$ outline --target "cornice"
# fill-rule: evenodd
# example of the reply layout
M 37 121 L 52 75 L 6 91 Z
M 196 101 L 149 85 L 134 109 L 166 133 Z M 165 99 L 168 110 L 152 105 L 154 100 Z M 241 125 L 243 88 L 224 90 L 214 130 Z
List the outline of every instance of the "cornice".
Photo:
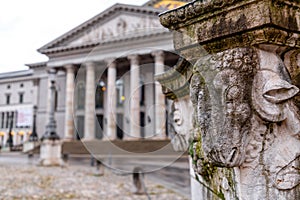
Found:
M 58 47 L 54 48 L 46 49 L 42 52 L 45 54 L 51 54 L 69 51 L 71 51 L 83 49 L 93 48 L 99 45 L 104 45 L 122 42 L 140 39 L 143 38 L 156 36 L 160 35 L 171 34 L 168 30 L 164 29 L 163 28 L 161 32 L 150 33 L 146 35 L 138 35 L 130 37 L 122 38 L 119 39 L 117 38 L 113 40 L 109 40 L 101 42 L 101 41 L 94 42 L 90 43 L 82 44 L 84 45 L 68 46 Z
M 246 0 L 196 0 L 194 1 L 189 3 L 183 6 L 173 10 L 166 11 L 160 14 L 159 15 L 161 24 L 166 27 L 170 29 L 173 29 L 178 26 L 179 23 L 181 23 L 185 22 L 190 19 L 218 10 L 231 5 L 238 2 L 242 2 Z
M 44 67 L 48 66 L 47 65 L 47 61 L 43 62 L 39 62 L 35 63 L 25 64 L 27 66 L 31 69 L 39 68 Z
M 185 26 L 194 22 L 193 19 L 200 19 L 219 11 L 227 12 L 227 7 L 234 6 L 232 7 L 242 6 L 245 4 L 256 2 L 261 2 L 263 1 L 268 2 L 272 2 L 272 4 L 287 5 L 296 9 L 300 9 L 299 0 L 294 1 L 290 0 L 260 0 L 262 1 L 254 0 L 194 0 L 194 1 L 176 9 L 171 10 L 163 12 L 159 15 L 161 24 L 167 28 L 174 30 L 180 27 Z

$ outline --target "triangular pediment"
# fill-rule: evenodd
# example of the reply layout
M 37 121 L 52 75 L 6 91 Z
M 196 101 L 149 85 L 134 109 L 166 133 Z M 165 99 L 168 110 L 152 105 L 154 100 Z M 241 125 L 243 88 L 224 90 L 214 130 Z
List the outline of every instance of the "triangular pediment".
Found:
M 147 35 L 152 32 L 162 32 L 167 30 L 160 25 L 158 14 L 163 10 L 149 7 L 136 6 L 121 4 L 115 4 L 115 5 L 106 10 L 98 15 L 49 43 L 40 48 L 39 51 L 46 54 L 52 49 L 63 48 L 77 46 L 82 46 L 94 43 L 100 43 L 108 41 L 119 40 L 125 38 L 127 39 L 133 37 Z
M 157 28 L 158 29 L 163 29 L 157 17 L 153 16 L 141 15 L 133 15 L 129 13 L 122 13 L 115 16 L 107 22 L 98 24 L 87 30 L 85 32 L 82 36 L 74 40 L 69 42 L 68 46 L 81 45 L 99 41 L 103 42 L 104 41 L 110 41 L 115 39 L 130 38 L 131 36 L 142 35 L 148 35 L 149 31 L 153 31 Z

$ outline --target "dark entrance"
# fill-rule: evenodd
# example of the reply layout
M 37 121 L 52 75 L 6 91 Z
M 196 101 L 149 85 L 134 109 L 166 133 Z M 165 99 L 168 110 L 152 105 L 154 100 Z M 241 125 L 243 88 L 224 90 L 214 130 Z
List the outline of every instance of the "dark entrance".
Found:
M 119 139 L 123 139 L 124 135 L 123 128 L 123 114 L 117 114 L 117 138 Z
M 103 137 L 103 115 L 97 115 L 96 130 L 95 128 L 96 132 L 96 138 L 98 139 L 102 139 Z

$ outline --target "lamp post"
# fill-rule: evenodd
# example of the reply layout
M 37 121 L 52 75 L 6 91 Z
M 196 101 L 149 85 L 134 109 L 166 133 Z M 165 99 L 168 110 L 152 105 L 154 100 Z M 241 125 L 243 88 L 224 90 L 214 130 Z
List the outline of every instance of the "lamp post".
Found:
M 30 136 L 29 141 L 32 142 L 38 141 L 38 136 L 36 130 L 36 119 L 37 111 L 37 107 L 36 104 L 33 108 L 33 119 L 32 134 Z
M 61 157 L 62 149 L 62 143 L 56 131 L 55 109 L 56 105 L 56 88 L 55 81 L 56 71 L 55 69 L 51 69 L 47 72 L 49 73 L 50 84 L 48 100 L 49 101 L 48 114 L 48 122 L 46 126 L 46 130 L 44 134 L 41 139 L 40 152 L 40 162 L 39 160 L 40 165 L 45 166 L 63 166 L 64 162 Z
M 13 114 L 9 115 L 10 122 L 9 131 L 8 133 L 9 135 L 7 142 L 8 145 L 10 149 L 13 147 L 13 139 L 12 134 L 13 120 Z
M 56 72 L 55 70 L 51 70 L 49 71 L 50 83 L 51 83 L 50 90 L 50 107 L 48 123 L 46 127 L 46 131 L 41 140 L 47 139 L 52 140 L 59 140 L 60 138 L 57 133 L 56 131 L 56 127 L 55 112 L 55 103 L 56 89 L 54 77 L 55 77 Z

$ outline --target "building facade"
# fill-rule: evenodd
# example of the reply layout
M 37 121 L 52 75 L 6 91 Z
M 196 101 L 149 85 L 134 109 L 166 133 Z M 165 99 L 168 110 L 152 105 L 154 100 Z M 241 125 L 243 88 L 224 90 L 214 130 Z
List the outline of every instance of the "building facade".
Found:
M 0 145 L 4 147 L 9 137 L 9 132 L 12 137 L 13 145 L 17 145 L 20 144 L 28 139 L 31 132 L 32 121 L 33 113 L 33 107 L 36 103 L 37 87 L 37 79 L 35 78 L 33 70 L 27 70 L 21 71 L 8 73 L 4 73 L 0 74 L 0 94 L 2 98 L 0 98 Z
M 67 140 L 76 139 L 90 140 L 95 139 L 131 139 L 148 138 L 155 139 L 168 137 L 166 122 L 167 111 L 166 102 L 160 86 L 154 79 L 154 75 L 164 72 L 167 68 L 172 67 L 176 64 L 179 56 L 174 53 L 171 33 L 160 25 L 158 14 L 167 9 L 183 5 L 185 1 L 156 1 L 148 2 L 142 6 L 137 6 L 121 4 L 116 4 L 103 12 L 40 48 L 38 51 L 49 58 L 48 62 L 28 64 L 30 70 L 21 73 L 27 74 L 19 78 L 14 76 L 13 80 L 18 81 L 10 87 L 19 87 L 23 79 L 29 87 L 25 90 L 32 90 L 34 94 L 28 103 L 32 113 L 33 106 L 37 105 L 37 132 L 40 137 L 44 134 L 47 121 L 47 114 L 50 109 L 49 93 L 50 80 L 48 71 L 55 71 L 56 98 L 56 108 L 55 113 L 57 125 L 57 132 L 60 137 Z M 4 88 L 2 95 L 11 96 L 11 101 L 17 101 L 22 93 L 11 94 Z M 7 87 L 5 81 L 11 81 L 11 78 L 4 78 L 0 87 Z M 7 113 L 12 112 L 3 108 L 4 118 L 8 120 Z M 23 98 L 26 103 L 27 91 Z M 8 108 L 3 99 L 2 105 Z M 3 133 L 8 127 L 4 126 Z M 31 130 L 29 125 L 28 132 Z

